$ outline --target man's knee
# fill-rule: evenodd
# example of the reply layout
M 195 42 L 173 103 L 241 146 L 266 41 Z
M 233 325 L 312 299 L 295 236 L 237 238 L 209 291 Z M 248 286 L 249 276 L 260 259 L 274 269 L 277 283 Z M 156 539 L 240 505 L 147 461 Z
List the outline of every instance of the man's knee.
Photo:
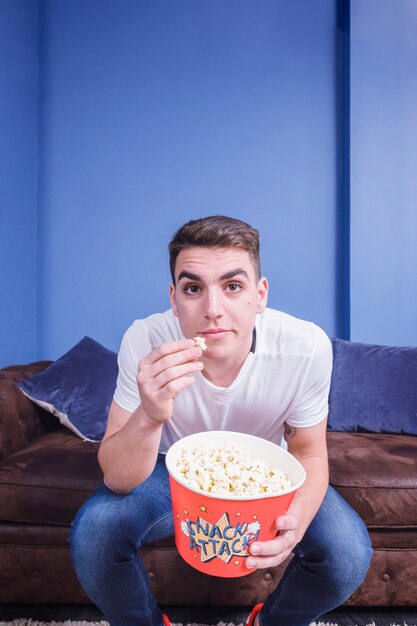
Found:
M 344 532 L 342 528 L 334 534 L 334 540 L 329 543 L 326 550 L 325 566 L 326 576 L 333 588 L 340 603 L 346 600 L 362 583 L 370 567 L 373 551 L 368 532 L 362 520 L 357 518 L 356 523 L 351 523 L 350 532 Z
M 121 505 L 118 510 L 107 501 L 94 496 L 85 503 L 78 513 L 72 524 L 69 545 L 74 567 L 80 579 L 85 579 L 89 571 L 105 571 L 109 562 L 123 558 L 123 554 L 134 550 L 131 539 L 133 532 L 133 524 L 128 515 L 123 513 L 124 509 Z
M 370 565 L 373 552 L 367 528 L 355 511 L 333 489 L 329 489 L 322 507 L 318 513 L 307 534 L 306 541 L 301 543 L 301 557 L 309 561 L 310 565 L 318 568 L 323 576 L 333 587 L 341 601 L 350 596 L 359 586 L 365 577 Z
M 72 558 L 77 572 L 94 563 L 102 569 L 111 564 L 123 562 L 132 558 L 143 543 L 173 534 L 172 523 L 172 511 L 170 507 L 167 511 L 165 507 L 170 506 L 170 497 L 163 506 L 152 493 L 148 494 L 146 489 L 137 489 L 125 496 L 115 494 L 103 486 L 87 501 L 79 511 L 72 525 L 69 541 Z
M 339 546 L 336 558 L 337 562 L 330 569 L 332 573 L 332 581 L 335 586 L 343 597 L 343 601 L 353 593 L 362 583 L 369 569 L 373 552 L 369 536 L 362 532 L 356 539 L 353 537 L 345 542 L 343 551 L 343 544 Z
M 335 541 L 336 545 L 332 547 L 333 551 L 338 563 L 340 563 L 340 576 L 344 579 L 351 582 L 352 591 L 356 589 L 362 582 L 370 566 L 373 551 L 368 531 L 363 521 L 352 507 L 343 501 L 343 514 L 340 514 L 340 524 L 335 534 Z

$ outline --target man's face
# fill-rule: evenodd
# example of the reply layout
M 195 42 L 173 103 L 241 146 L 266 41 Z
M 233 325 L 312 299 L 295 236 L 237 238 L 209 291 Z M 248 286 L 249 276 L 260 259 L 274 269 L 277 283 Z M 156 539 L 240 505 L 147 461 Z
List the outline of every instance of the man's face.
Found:
M 268 284 L 265 278 L 256 279 L 254 267 L 248 252 L 238 248 L 214 247 L 193 247 L 182 250 L 177 257 L 175 269 L 176 285 L 170 284 L 170 298 L 174 314 L 178 317 L 182 331 L 187 338 L 193 338 L 198 335 L 205 338 L 208 349 L 203 354 L 204 360 L 217 359 L 231 359 L 235 362 L 243 361 L 249 352 L 252 342 L 252 333 L 255 323 L 256 314 L 262 312 L 266 308 Z

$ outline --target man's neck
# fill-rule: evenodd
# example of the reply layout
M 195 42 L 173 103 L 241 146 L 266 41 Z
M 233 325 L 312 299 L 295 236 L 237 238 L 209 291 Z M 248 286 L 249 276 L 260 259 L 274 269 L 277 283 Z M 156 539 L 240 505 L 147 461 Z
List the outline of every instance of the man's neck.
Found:
M 244 364 L 248 355 L 254 346 L 252 337 L 246 349 L 242 351 L 242 355 L 239 357 L 233 357 L 229 360 L 222 360 L 221 362 L 211 361 L 207 360 L 203 371 L 202 372 L 203 376 L 213 384 L 219 387 L 225 388 L 230 387 L 238 376 L 240 371 Z
M 206 366 L 202 372 L 203 376 L 213 384 L 219 387 L 226 388 L 231 386 L 234 381 L 237 377 L 240 371 L 243 364 L 239 365 L 235 364 L 227 367 L 226 372 L 224 367 L 213 367 L 211 363 L 210 366 Z

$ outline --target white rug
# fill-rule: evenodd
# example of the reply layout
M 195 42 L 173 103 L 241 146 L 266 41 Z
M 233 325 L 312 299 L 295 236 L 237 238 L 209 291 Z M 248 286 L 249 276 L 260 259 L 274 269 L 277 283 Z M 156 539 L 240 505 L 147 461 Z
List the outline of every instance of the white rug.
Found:
M 65 622 L 36 622 L 30 619 L 17 619 L 10 622 L 0 622 L 0 626 L 109 626 L 108 622 L 74 622 L 70 620 L 66 620 Z M 328 622 L 315 622 L 310 626 L 337 626 L 337 624 L 331 624 Z M 243 624 L 227 624 L 224 622 L 219 622 L 216 626 L 243 626 Z M 402 624 L 391 624 L 391 626 L 408 626 L 405 622 Z M 187 624 L 185 626 L 205 626 L 202 624 Z M 183 626 L 182 624 L 172 624 L 172 626 Z M 375 626 L 374 621 L 370 624 L 366 626 Z
M 30 619 L 18 619 L 10 622 L 0 622 L 0 626 L 109 626 L 108 622 L 103 621 L 99 622 L 73 621 L 69 620 L 62 622 L 44 622 L 34 621 Z M 316 622 L 310 625 L 313 626 L 337 626 L 337 624 L 333 624 L 321 622 L 317 623 Z M 235 624 L 220 622 L 217 626 L 236 626 Z M 404 622 L 402 625 L 396 624 L 391 624 L 391 626 L 408 626 Z M 187 624 L 186 626 L 205 626 L 200 624 Z M 371 623 L 366 626 L 375 626 L 374 622 Z M 183 626 L 180 624 L 172 624 L 172 626 Z M 243 626 L 243 624 L 239 624 L 238 626 Z

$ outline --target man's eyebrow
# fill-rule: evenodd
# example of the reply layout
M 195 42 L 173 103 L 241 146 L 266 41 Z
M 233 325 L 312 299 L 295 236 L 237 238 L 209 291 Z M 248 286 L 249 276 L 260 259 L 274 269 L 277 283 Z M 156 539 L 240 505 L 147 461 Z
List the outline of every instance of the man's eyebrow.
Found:
M 245 278 L 249 280 L 249 276 L 245 270 L 241 268 L 237 268 L 227 272 L 219 277 L 219 280 L 227 280 L 235 277 L 236 276 L 241 275 L 245 277 Z M 178 282 L 183 279 L 187 279 L 192 280 L 197 282 L 202 280 L 199 275 L 184 270 L 180 272 L 177 280 Z
M 178 283 L 181 279 L 186 278 L 190 280 L 199 281 L 201 280 L 201 277 L 199 275 L 186 271 L 181 271 L 178 277 Z
M 225 280 L 230 279 L 236 277 L 234 276 L 242 275 L 247 279 L 249 280 L 249 277 L 247 273 L 244 269 L 238 268 L 233 270 L 232 270 L 224 274 L 220 277 L 220 280 Z

